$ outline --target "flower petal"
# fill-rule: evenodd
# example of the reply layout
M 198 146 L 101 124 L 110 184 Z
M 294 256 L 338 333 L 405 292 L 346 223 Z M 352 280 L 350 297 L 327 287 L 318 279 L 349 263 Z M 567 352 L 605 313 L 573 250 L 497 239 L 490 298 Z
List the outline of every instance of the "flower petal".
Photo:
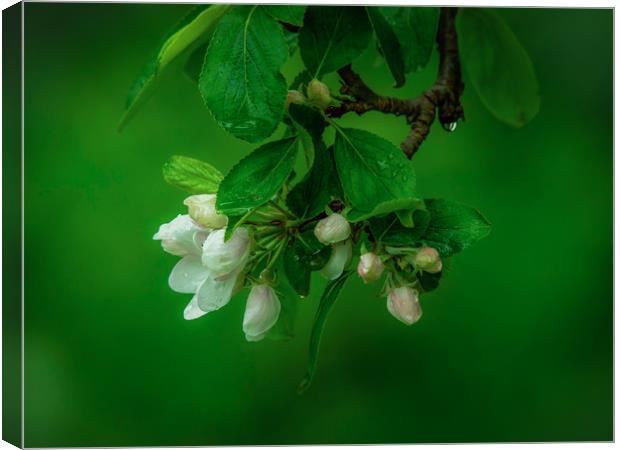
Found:
M 274 290 L 270 286 L 264 285 L 257 285 L 253 287 L 247 300 L 243 323 L 243 330 L 248 341 L 260 340 L 269 329 L 277 322 L 281 309 L 281 305 Z
M 178 262 L 173 269 L 169 277 L 169 285 L 172 290 L 181 293 L 196 293 L 197 290 L 207 277 L 209 271 L 202 265 L 200 256 L 192 255 L 187 255 Z
M 199 308 L 197 300 L 197 295 L 194 295 L 191 300 L 186 307 L 183 314 L 185 320 L 191 320 L 196 319 L 208 313 L 208 311 L 204 311 Z
M 201 246 L 210 231 L 199 226 L 187 215 L 179 215 L 169 223 L 162 224 L 157 232 L 153 237 L 154 240 L 161 240 L 163 249 L 167 252 L 179 256 L 184 256 L 190 254 L 201 254 L 202 250 Z
M 350 240 L 345 241 L 345 242 L 334 245 L 332 251 L 330 258 L 326 264 L 321 270 L 320 272 L 326 279 L 333 280 L 339 277 L 343 272 L 345 267 L 351 259 L 352 253 L 352 248 Z
M 242 268 L 239 269 L 223 278 L 217 276 L 211 271 L 207 270 L 207 277 L 196 293 L 197 297 L 198 305 L 202 310 L 207 312 L 219 309 L 227 304 L 231 298 L 236 285 L 238 276 L 241 272 Z

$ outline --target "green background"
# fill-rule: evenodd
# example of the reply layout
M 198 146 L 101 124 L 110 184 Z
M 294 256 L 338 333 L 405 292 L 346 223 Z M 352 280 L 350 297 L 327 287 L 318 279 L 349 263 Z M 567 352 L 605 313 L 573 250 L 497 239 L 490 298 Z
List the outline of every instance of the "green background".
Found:
M 323 280 L 315 279 L 313 295 L 300 302 L 296 338 L 290 342 L 245 343 L 241 327 L 245 293 L 236 297 L 226 308 L 195 321 L 183 321 L 182 311 L 190 296 L 169 291 L 167 277 L 176 260 L 151 239 L 158 226 L 182 212 L 183 193 L 163 183 L 160 167 L 171 154 L 184 154 L 207 160 L 225 172 L 253 147 L 231 137 L 217 127 L 191 81 L 178 73 L 164 77 L 158 92 L 121 135 L 116 131 L 127 89 L 165 33 L 190 7 L 186 5 L 25 4 L 25 281 L 25 445 L 32 446 L 175 445 L 612 440 L 612 10 L 521 9 L 500 11 L 532 56 L 540 81 L 542 104 L 538 117 L 519 131 L 493 120 L 470 87 L 462 97 L 467 120 L 451 135 L 437 126 L 414 160 L 420 192 L 426 197 L 446 197 L 479 207 L 494 225 L 490 236 L 456 258 L 440 289 L 422 298 L 424 317 L 416 326 L 406 327 L 390 316 L 376 286 L 366 287 L 357 279 L 347 285 L 328 322 L 314 385 L 303 397 L 295 393 L 304 370 L 310 328 Z M 437 56 L 423 72 L 409 76 L 406 86 L 397 91 L 374 49 L 369 49 L 355 65 L 376 89 L 413 98 L 433 81 Z M 407 130 L 402 119 L 369 114 L 363 118 L 347 117 L 345 123 L 373 131 L 399 144 Z M 299 67 L 297 58 L 283 70 L 290 80 Z

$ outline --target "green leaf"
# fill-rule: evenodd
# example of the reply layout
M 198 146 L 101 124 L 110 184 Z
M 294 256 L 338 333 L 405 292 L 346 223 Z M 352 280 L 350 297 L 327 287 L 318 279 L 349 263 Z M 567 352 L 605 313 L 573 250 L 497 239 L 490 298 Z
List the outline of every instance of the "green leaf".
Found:
M 222 181 L 218 193 L 216 206 L 221 213 L 232 216 L 244 215 L 253 209 L 265 203 L 278 192 L 292 171 L 294 162 L 298 148 L 296 136 L 268 143 L 256 149 L 234 166 Z
M 289 256 L 295 259 L 304 267 L 311 271 L 317 271 L 323 268 L 328 261 L 331 255 L 331 247 L 324 245 L 318 241 L 314 234 L 313 229 L 309 229 L 295 236 L 295 238 L 291 244 L 291 253 Z
M 289 87 L 289 89 L 293 90 L 297 90 L 301 93 L 305 95 L 305 89 L 309 83 L 312 79 L 311 74 L 307 70 L 303 70 L 294 78 Z
M 281 310 L 277 322 L 267 333 L 266 338 L 273 340 L 282 341 L 289 340 L 294 337 L 295 321 L 297 315 L 298 303 L 300 299 L 285 277 L 279 276 L 277 285 L 275 288 L 281 306 Z M 284 274 L 284 267 L 283 260 L 281 257 L 276 264 L 278 274 Z
M 287 197 L 287 205 L 294 213 L 300 217 L 313 217 L 323 211 L 333 198 L 342 198 L 342 190 L 334 164 L 333 157 L 333 150 L 327 149 L 322 143 L 319 147 L 315 149 L 315 156 L 312 168 L 304 178 L 292 188 Z
M 303 20 L 306 7 L 305 5 L 264 5 L 263 7 L 271 16 L 280 21 L 286 23 L 294 25 L 299 26 L 303 25 Z
M 208 46 L 208 43 L 200 46 L 192 52 L 185 64 L 184 71 L 188 78 L 192 81 L 198 84 Z
M 166 182 L 170 184 L 193 194 L 209 194 L 217 192 L 219 185 L 223 178 L 221 172 L 209 164 L 193 158 L 178 155 L 174 155 L 163 165 L 163 176 Z
M 391 26 L 387 21 L 380 8 L 366 6 L 366 11 L 383 56 L 395 81 L 395 87 L 401 87 L 405 82 L 405 66 L 400 43 L 394 31 Z
M 159 80 L 160 73 L 185 52 L 199 44 L 204 37 L 230 9 L 231 5 L 218 4 L 220 5 L 203 5 L 193 8 L 165 39 L 159 51 L 146 65 L 143 71 L 134 82 L 130 89 L 124 113 L 118 126 L 120 132 L 137 111 L 140 106 L 148 100 L 154 91 Z
M 321 337 L 323 332 L 328 315 L 348 277 L 352 272 L 347 270 L 337 279 L 329 282 L 326 286 L 320 301 L 315 317 L 310 339 L 309 354 L 307 371 L 305 376 L 298 388 L 298 392 L 302 393 L 309 388 L 315 373 L 316 368 Z
M 428 292 L 435 290 L 438 286 L 443 274 L 443 270 L 433 274 L 423 271 L 419 272 L 417 276 L 423 291 Z
M 369 220 L 370 228 L 376 240 L 388 245 L 397 246 L 414 246 L 423 235 L 430 221 L 430 215 L 428 211 L 424 209 L 418 209 L 413 212 L 413 228 L 406 227 L 401 224 L 396 214 L 391 214 L 381 217 L 376 217 Z
M 391 27 L 400 43 L 402 56 L 404 60 L 405 68 L 406 72 L 411 72 L 419 70 L 428 64 L 435 45 L 435 41 L 439 16 L 439 8 L 433 7 L 378 7 L 372 9 L 377 9 L 383 16 Z
M 289 282 L 298 295 L 304 297 L 308 296 L 310 290 L 311 272 L 310 268 L 302 261 L 302 257 L 298 250 L 299 248 L 296 240 L 292 240 L 287 247 L 283 255 L 284 265 L 284 271 Z
M 459 47 L 462 63 L 474 88 L 485 106 L 496 118 L 512 126 L 519 127 L 533 119 L 539 111 L 540 103 L 539 88 L 533 64 L 528 54 L 509 27 L 496 12 L 477 8 L 462 8 L 457 16 L 457 27 L 459 38 Z
M 206 103 L 219 125 L 236 137 L 251 142 L 257 142 L 270 136 L 282 119 L 287 91 L 286 81 L 280 72 L 280 67 L 288 58 L 288 48 L 281 27 L 261 6 L 238 6 L 221 20 L 211 39 L 199 83 L 199 88 Z
M 475 209 L 453 201 L 438 199 L 426 199 L 425 203 L 431 217 L 429 224 L 421 239 L 422 244 L 436 249 L 442 257 L 447 257 L 462 251 L 489 234 L 491 227 L 489 222 L 480 212 Z
M 339 6 L 335 7 L 325 6 L 309 6 L 306 11 L 304 25 L 299 34 L 299 41 L 300 51 L 303 62 L 314 78 L 319 78 L 324 74 L 332 72 L 350 63 L 361 54 L 368 44 L 371 36 L 371 27 L 363 7 Z
M 420 206 L 421 202 L 415 191 L 415 174 L 411 163 L 398 148 L 388 141 L 364 130 L 337 128 L 335 143 L 335 161 L 345 195 L 353 208 L 346 216 L 352 221 L 358 221 L 377 215 L 383 215 L 393 211 L 414 209 Z

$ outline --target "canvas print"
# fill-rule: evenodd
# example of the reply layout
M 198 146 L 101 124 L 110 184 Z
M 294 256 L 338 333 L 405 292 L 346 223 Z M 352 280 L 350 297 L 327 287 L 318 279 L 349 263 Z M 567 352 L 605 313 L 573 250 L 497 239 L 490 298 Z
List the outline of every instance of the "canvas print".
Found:
M 21 3 L 3 12 L 4 103 L 4 248 L 4 440 L 25 447 L 112 446 L 173 446 L 600 441 L 613 440 L 613 293 L 612 288 L 613 10 L 336 5 L 60 3 Z

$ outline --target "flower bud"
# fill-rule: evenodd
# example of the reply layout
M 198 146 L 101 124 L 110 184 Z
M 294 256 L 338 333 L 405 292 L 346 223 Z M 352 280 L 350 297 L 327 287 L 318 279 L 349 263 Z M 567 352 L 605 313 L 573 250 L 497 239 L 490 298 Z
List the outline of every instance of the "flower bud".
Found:
M 347 239 L 347 241 L 334 245 L 332 251 L 330 258 L 324 267 L 323 267 L 320 272 L 326 279 L 333 280 L 339 277 L 343 273 L 344 269 L 350 261 L 352 256 L 352 248 L 351 241 Z
M 290 104 L 303 104 L 307 101 L 303 94 L 296 90 L 289 90 L 287 96 L 287 98 L 285 104 L 285 109 L 288 111 Z
M 442 262 L 438 253 L 437 250 L 431 247 L 424 247 L 418 251 L 414 259 L 414 265 L 418 268 L 423 270 L 429 273 L 436 273 L 441 271 L 442 267 Z
M 281 305 L 273 288 L 266 284 L 254 285 L 251 290 L 247 300 L 243 323 L 243 330 L 248 341 L 257 341 L 263 339 L 268 330 L 276 324 L 281 310 Z
M 375 253 L 369 252 L 361 255 L 360 260 L 357 267 L 357 272 L 364 282 L 365 283 L 370 283 L 378 280 L 381 276 L 384 270 L 384 265 L 380 258 Z
M 307 91 L 307 95 L 310 102 L 315 106 L 323 110 L 329 106 L 332 100 L 330 94 L 329 88 L 327 85 L 316 79 L 314 79 L 308 84 Z
M 227 216 L 217 213 L 215 205 L 216 201 L 216 195 L 212 194 L 201 194 L 199 195 L 192 195 L 184 200 L 184 205 L 188 206 L 189 216 L 200 225 L 207 228 L 217 229 L 225 227 L 227 223 Z
M 349 237 L 351 232 L 350 224 L 348 222 L 343 216 L 337 213 L 335 213 L 325 218 L 320 220 L 316 225 L 314 229 L 314 233 L 318 240 L 325 245 L 332 244 L 343 241 Z
M 234 231 L 232 236 L 228 241 L 224 242 L 225 233 L 224 229 L 217 230 L 211 233 L 207 238 L 203 246 L 202 257 L 202 263 L 218 277 L 221 277 L 232 272 L 246 263 L 250 252 L 250 237 L 246 228 L 240 227 Z
M 422 312 L 418 296 L 418 292 L 414 289 L 407 287 L 400 287 L 392 290 L 389 294 L 387 300 L 387 310 L 396 318 L 407 325 L 412 325 L 420 319 Z

